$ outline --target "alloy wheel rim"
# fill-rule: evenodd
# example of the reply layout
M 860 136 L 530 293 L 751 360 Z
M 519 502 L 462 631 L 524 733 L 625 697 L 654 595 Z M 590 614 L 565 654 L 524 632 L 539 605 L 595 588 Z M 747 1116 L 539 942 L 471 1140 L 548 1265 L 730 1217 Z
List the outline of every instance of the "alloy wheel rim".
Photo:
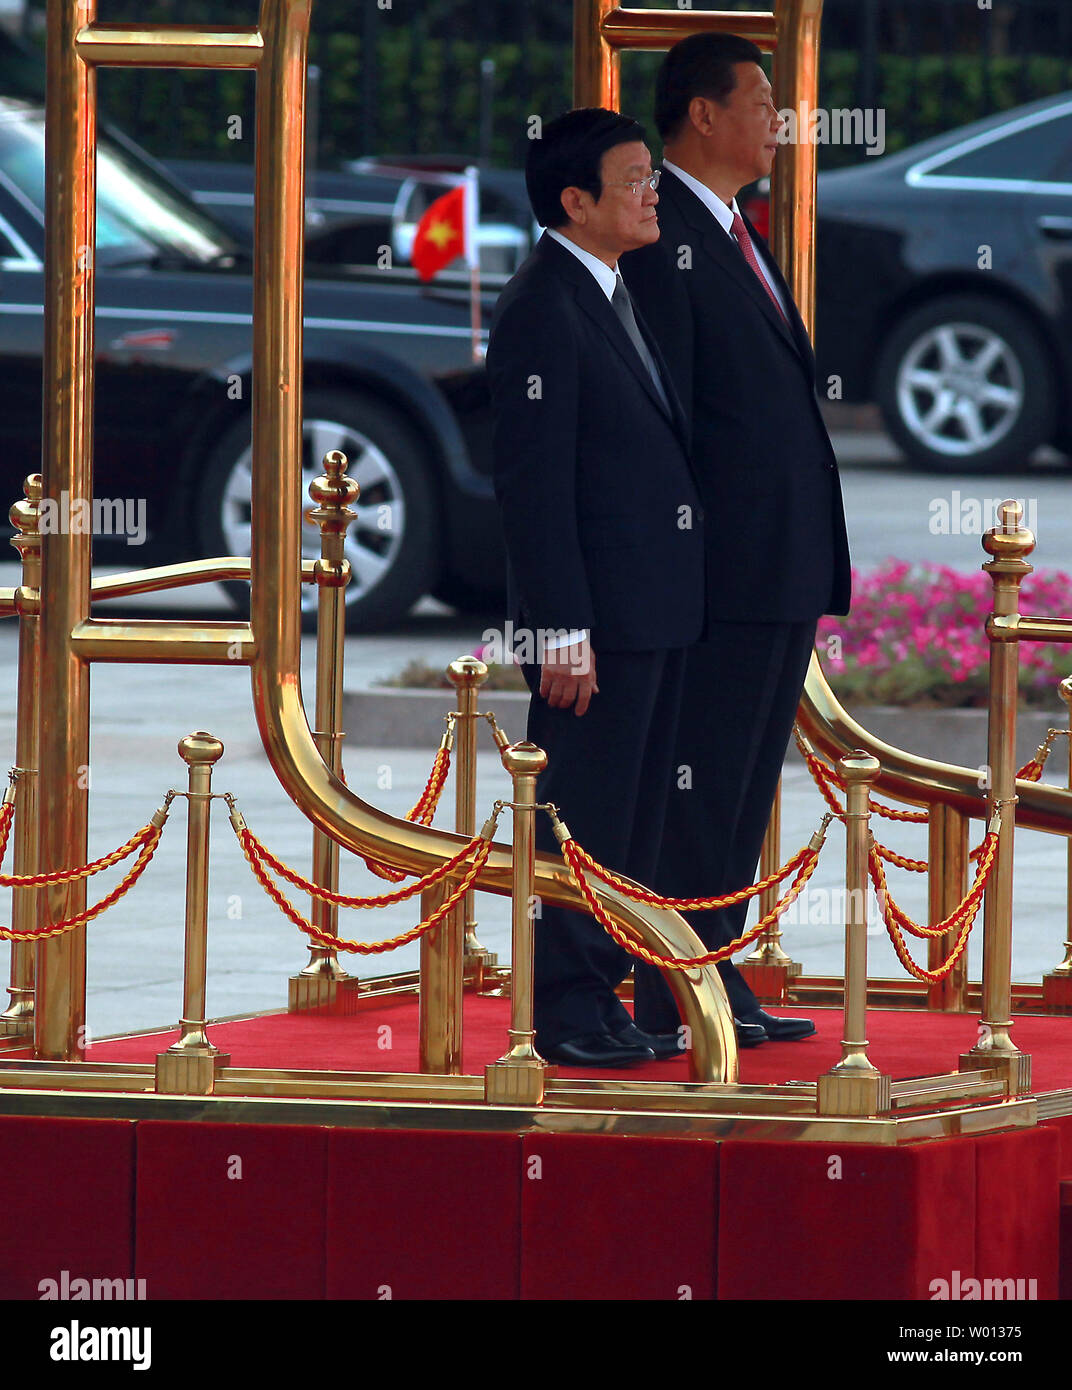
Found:
M 315 417 L 303 421 L 302 476 L 303 521 L 301 546 L 303 559 L 317 559 L 320 555 L 320 529 L 303 518 L 313 505 L 308 494 L 309 483 L 323 472 L 323 455 L 334 448 L 342 451 L 348 459 L 347 475 L 359 484 L 361 494 L 352 506 L 358 517 L 348 530 L 344 552 L 353 574 L 346 590 L 348 604 L 368 595 L 390 570 L 398 556 L 405 530 L 405 502 L 401 483 L 387 455 L 371 438 L 355 428 L 332 419 Z M 251 548 L 252 448 L 250 444 L 237 459 L 227 479 L 221 500 L 221 527 L 227 553 L 248 556 Z M 317 604 L 316 586 L 302 585 L 302 611 L 315 611 Z
M 939 325 L 920 336 L 906 352 L 898 372 L 896 387 L 898 408 L 905 426 L 928 450 L 948 456 L 966 456 L 984 453 L 1007 435 L 1021 415 L 1024 402 L 1024 379 L 1019 360 L 1006 340 L 994 330 L 976 323 L 959 322 Z

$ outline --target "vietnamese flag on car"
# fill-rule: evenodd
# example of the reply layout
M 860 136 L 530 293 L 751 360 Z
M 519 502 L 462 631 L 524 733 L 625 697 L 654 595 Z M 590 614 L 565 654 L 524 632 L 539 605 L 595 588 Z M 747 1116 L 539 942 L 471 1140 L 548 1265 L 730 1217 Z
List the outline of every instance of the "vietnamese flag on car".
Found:
M 433 202 L 426 211 L 418 224 L 411 252 L 411 260 L 422 280 L 430 280 L 449 263 L 466 252 L 465 228 L 466 224 L 465 198 L 466 186 L 461 184 Z

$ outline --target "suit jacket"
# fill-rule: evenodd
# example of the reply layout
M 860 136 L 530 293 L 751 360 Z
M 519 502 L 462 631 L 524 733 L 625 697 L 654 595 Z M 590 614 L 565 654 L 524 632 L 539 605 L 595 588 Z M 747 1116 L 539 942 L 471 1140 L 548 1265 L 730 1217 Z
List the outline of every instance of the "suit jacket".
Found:
M 838 468 L 816 397 L 814 353 L 792 297 L 761 236 L 745 221 L 757 254 L 771 270 L 787 308 L 787 324 L 736 245 L 697 196 L 668 169 L 659 187 L 659 242 L 621 257 L 621 272 L 664 353 L 690 421 L 691 449 L 707 516 L 709 619 L 808 622 L 825 613 L 847 614 L 850 600 L 850 565 Z
M 669 414 L 613 307 L 587 267 L 555 240 L 545 235 L 498 299 L 486 360 L 493 407 L 493 470 L 509 560 L 511 613 L 523 628 L 551 630 L 589 628 L 593 650 L 638 651 L 689 645 L 700 634 L 704 611 L 703 511 L 687 455 L 685 417 L 659 350 L 650 333 L 645 338 L 662 372 L 670 404 Z

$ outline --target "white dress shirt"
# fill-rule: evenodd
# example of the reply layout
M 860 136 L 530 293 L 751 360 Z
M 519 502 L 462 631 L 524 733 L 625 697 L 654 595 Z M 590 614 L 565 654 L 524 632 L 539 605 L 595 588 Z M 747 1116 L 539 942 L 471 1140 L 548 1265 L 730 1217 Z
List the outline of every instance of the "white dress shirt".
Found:
M 736 242 L 732 232 L 733 217 L 740 212 L 735 197 L 729 206 L 705 184 L 670 161 L 664 159 L 661 166 L 678 178 L 699 198 L 712 214 L 722 229 Z M 775 282 L 768 269 L 765 258 L 757 248 L 756 259 L 761 271 L 788 323 L 787 307 L 781 289 Z
M 610 267 L 603 261 L 577 244 L 555 229 L 546 229 L 546 234 L 568 250 L 584 265 L 588 268 L 607 297 L 608 301 L 612 299 L 619 276 L 617 265 Z

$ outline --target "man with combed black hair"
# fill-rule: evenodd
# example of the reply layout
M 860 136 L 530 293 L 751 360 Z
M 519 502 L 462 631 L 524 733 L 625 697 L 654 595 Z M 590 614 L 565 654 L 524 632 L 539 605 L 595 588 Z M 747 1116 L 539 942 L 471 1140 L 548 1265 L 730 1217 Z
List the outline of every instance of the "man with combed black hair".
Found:
M 685 648 L 699 636 L 704 618 L 703 519 L 686 452 L 684 416 L 664 363 L 616 269 L 619 255 L 657 240 L 656 185 L 642 127 L 617 113 L 595 108 L 572 111 L 549 123 L 530 148 L 525 175 L 535 217 L 548 229 L 498 301 L 487 357 L 494 418 L 494 478 L 510 563 L 509 603 L 530 690 L 528 738 L 548 752 L 548 768 L 538 781 L 538 801 L 555 802 L 575 839 L 603 864 L 646 883 L 652 879 L 671 778 Z M 676 1019 L 668 1036 L 642 1036 L 614 992 L 633 961 L 589 916 L 543 904 L 535 922 L 534 997 L 536 1044 L 543 1057 L 575 1066 L 614 1066 L 682 1054 Z M 547 819 L 537 817 L 537 847 L 558 853 Z
M 787 285 L 766 246 L 735 202 L 740 188 L 770 173 L 782 125 L 756 45 L 736 35 L 700 34 L 670 48 L 656 78 L 655 117 L 665 150 L 660 188 L 660 242 L 623 257 L 622 271 L 666 358 L 691 425 L 691 452 L 707 514 L 708 626 L 703 640 L 689 650 L 675 764 L 688 770 L 672 789 L 655 888 L 673 897 L 720 895 L 752 883 L 821 614 L 849 611 L 850 569 L 838 468 L 817 401 L 813 350 Z M 731 961 L 719 966 L 743 1043 L 803 1037 L 815 1031 L 813 1022 L 767 1014 Z M 667 1030 L 678 1019 L 672 996 L 658 973 L 644 966 L 637 971 L 636 1019 L 644 1029 Z M 724 945 L 743 933 L 747 902 L 714 914 L 685 914 L 709 947 Z

